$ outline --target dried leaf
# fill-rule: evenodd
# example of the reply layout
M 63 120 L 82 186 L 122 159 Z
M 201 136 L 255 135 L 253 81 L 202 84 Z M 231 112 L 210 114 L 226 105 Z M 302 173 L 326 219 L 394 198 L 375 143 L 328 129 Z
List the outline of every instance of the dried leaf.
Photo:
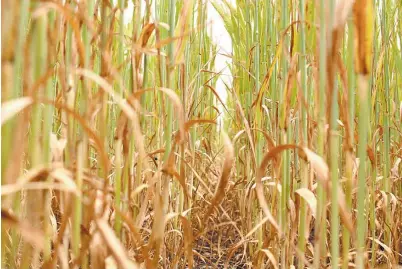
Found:
M 295 192 L 301 196 L 307 203 L 308 204 L 314 218 L 316 218 L 317 201 L 315 195 L 309 189 L 305 188 L 301 188 L 295 191 Z
M 174 60 L 175 63 L 182 62 L 183 60 L 184 50 L 188 35 L 184 34 L 189 31 L 190 26 L 191 28 L 191 19 L 193 15 L 193 12 L 194 0 L 188 0 L 183 2 L 183 6 L 181 8 L 180 12 L 176 26 L 175 35 L 181 36 L 180 37 L 175 47 Z
M 274 254 L 273 256 L 272 252 L 267 249 L 261 249 L 260 251 L 264 253 L 275 269 L 279 269 L 277 259 L 276 261 Z
M 138 40 L 139 45 L 140 43 L 141 48 L 145 47 L 152 33 L 155 29 L 155 24 L 153 23 L 148 23 L 143 27 L 142 31 Z M 141 52 L 137 52 L 135 57 L 136 65 L 135 65 L 138 70 L 139 66 L 142 54 Z
M 318 155 L 307 148 L 303 148 L 307 157 L 310 162 L 311 166 L 317 175 L 317 179 L 323 182 L 324 187 L 329 195 L 332 187 L 329 181 L 329 170 L 327 165 L 323 159 Z M 341 219 L 347 229 L 352 233 L 354 233 L 353 225 L 352 220 L 352 216 L 347 208 L 344 194 L 341 187 L 338 187 L 338 201 Z
M 279 154 L 283 151 L 289 149 L 297 149 L 298 146 L 288 144 L 290 145 L 280 145 L 276 147 L 270 149 L 268 153 L 266 153 L 257 171 L 256 176 L 256 190 L 257 196 L 259 203 L 263 210 L 266 216 L 275 229 L 279 231 L 280 235 L 282 232 L 279 226 L 269 210 L 269 208 L 264 196 L 264 192 L 262 182 L 262 178 L 269 163 L 273 159 Z
M 1 125 L 2 125 L 13 117 L 20 112 L 33 103 L 33 99 L 30 97 L 23 97 L 15 99 L 2 103 L 1 110 Z
M 355 39 L 355 56 L 356 72 L 360 74 L 366 75 L 371 72 L 372 53 L 373 41 L 374 15 L 374 10 L 373 5 L 371 0 L 356 0 L 353 7 L 354 20 L 356 32 Z
M 43 166 L 37 166 L 37 167 L 30 169 L 26 174 L 22 175 L 17 179 L 15 184 L 12 184 L 2 185 L 1 190 L 1 196 L 6 195 L 17 192 L 21 190 L 30 182 L 35 181 L 39 179 L 47 177 L 49 170 L 47 167 Z
M 188 268 L 190 269 L 193 268 L 193 264 L 194 260 L 193 255 L 193 248 L 192 250 L 193 244 L 193 236 L 192 232 L 191 223 L 186 217 L 179 215 L 179 217 L 183 225 L 184 237 L 183 236 L 184 243 L 184 247 L 188 264 Z
M 108 225 L 106 221 L 102 219 L 98 219 L 96 222 L 97 227 L 103 239 L 109 250 L 112 254 L 115 260 L 119 266 L 119 268 L 128 269 L 134 269 L 139 268 L 139 265 L 128 258 L 125 250 L 123 246 L 114 233 L 112 228 Z
M 19 231 L 24 239 L 36 248 L 40 250 L 43 250 L 44 245 L 45 241 L 45 236 L 41 230 L 38 230 L 34 228 L 28 223 L 22 220 L 18 219 L 19 218 L 6 209 L 1 208 L 1 217 L 2 225 L 15 228 Z
M 53 162 L 60 162 L 62 161 L 63 153 L 67 143 L 67 139 L 64 138 L 58 139 L 56 134 L 52 133 L 50 135 L 50 148 Z
M 229 138 L 226 133 L 222 131 L 224 146 L 224 153 L 225 159 L 219 183 L 214 196 L 208 209 L 204 217 L 204 223 L 206 223 L 211 213 L 213 212 L 214 208 L 218 206 L 221 202 L 225 195 L 225 189 L 228 183 L 230 175 L 234 160 L 234 149 L 232 144 Z

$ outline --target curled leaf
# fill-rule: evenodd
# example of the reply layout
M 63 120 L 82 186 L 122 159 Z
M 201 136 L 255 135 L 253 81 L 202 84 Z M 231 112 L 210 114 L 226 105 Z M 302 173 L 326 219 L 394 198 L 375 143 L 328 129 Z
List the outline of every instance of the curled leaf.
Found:
M 153 23 L 148 23 L 143 27 L 142 31 L 138 40 L 139 45 L 140 43 L 141 48 L 145 47 L 151 35 L 155 28 L 155 24 Z M 141 52 L 137 52 L 135 58 L 136 68 L 140 67 L 139 66 L 142 54 Z
M 305 188 L 301 188 L 295 191 L 295 192 L 307 202 L 314 218 L 316 218 L 317 201 L 315 195 L 309 189 Z
M 316 172 L 318 180 L 322 181 L 324 187 L 329 195 L 332 187 L 329 181 L 329 170 L 327 165 L 325 161 L 318 155 L 312 151 L 307 148 L 303 148 L 304 151 L 314 171 Z M 340 216 L 342 221 L 347 229 L 352 233 L 354 233 L 353 229 L 352 216 L 347 208 L 346 203 L 345 196 L 341 188 L 339 186 L 338 191 L 338 201 Z

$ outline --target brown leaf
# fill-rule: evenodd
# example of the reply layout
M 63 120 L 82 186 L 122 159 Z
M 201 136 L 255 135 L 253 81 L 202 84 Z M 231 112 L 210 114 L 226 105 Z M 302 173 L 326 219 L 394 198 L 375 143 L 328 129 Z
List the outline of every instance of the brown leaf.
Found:
M 371 72 L 372 53 L 373 39 L 374 17 L 373 5 L 371 0 L 355 0 L 353 8 L 354 20 L 356 32 L 355 37 L 355 56 L 356 72 L 360 74 L 366 75 Z
M 295 192 L 307 202 L 314 218 L 316 218 L 317 201 L 315 196 L 313 192 L 306 188 L 301 188 L 295 191 Z
M 142 31 L 138 40 L 139 45 L 140 43 L 141 48 L 145 47 L 152 33 L 155 29 L 155 24 L 153 23 L 148 23 L 143 27 Z M 136 65 L 135 65 L 138 70 L 140 62 L 142 55 L 142 53 L 141 52 L 137 52 L 135 57 Z
M 272 215 L 270 211 L 267 203 L 264 196 L 264 192 L 262 182 L 262 178 L 269 163 L 273 159 L 279 154 L 283 151 L 287 149 L 295 149 L 299 147 L 297 145 L 280 145 L 276 147 L 270 149 L 265 155 L 257 171 L 256 176 L 256 190 L 258 201 L 264 212 L 269 221 L 275 229 L 279 231 L 280 235 L 282 233 L 281 229 Z
M 38 230 L 33 227 L 28 223 L 22 220 L 18 219 L 19 218 L 6 209 L 1 208 L 1 220 L 3 225 L 5 226 L 14 228 L 18 230 L 21 234 L 24 239 L 25 240 L 36 248 L 40 250 L 43 250 L 44 245 L 45 241 L 45 236 L 41 230 Z
M 23 97 L 15 99 L 2 103 L 1 110 L 1 125 L 2 125 L 13 117 L 33 103 L 33 99 L 30 97 Z
M 225 159 L 219 183 L 214 196 L 208 209 L 204 217 L 204 224 L 206 223 L 211 213 L 213 212 L 214 208 L 218 206 L 221 202 L 225 195 L 225 189 L 228 183 L 230 175 L 234 160 L 234 149 L 232 144 L 229 138 L 226 133 L 222 131 L 223 136 L 224 148 L 224 153 Z
M 280 268 L 278 267 L 278 263 L 276 259 L 275 258 L 275 257 L 272 252 L 267 249 L 261 249 L 260 251 L 264 253 L 267 257 L 275 269 L 276 269 Z
M 106 220 L 102 219 L 98 219 L 96 222 L 97 227 L 102 237 L 104 242 L 107 246 L 109 250 L 112 254 L 115 260 L 119 266 L 119 268 L 128 269 L 134 269 L 139 268 L 139 265 L 129 259 L 123 246 L 114 233 L 112 228 L 107 224 Z
M 332 186 L 329 181 L 329 170 L 327 165 L 323 159 L 318 155 L 312 151 L 307 148 L 302 148 L 305 152 L 309 161 L 310 161 L 311 166 L 317 175 L 317 179 L 323 182 L 324 188 L 330 196 Z M 342 221 L 347 229 L 354 235 L 354 232 L 352 220 L 352 216 L 348 209 L 347 209 L 345 197 L 341 187 L 338 187 L 338 201 L 340 216 Z
M 188 268 L 193 268 L 193 261 L 194 263 L 192 246 L 193 242 L 193 236 L 192 232 L 191 223 L 186 217 L 179 215 L 179 217 L 183 225 L 184 237 L 183 235 L 184 245 L 185 251 L 188 264 Z

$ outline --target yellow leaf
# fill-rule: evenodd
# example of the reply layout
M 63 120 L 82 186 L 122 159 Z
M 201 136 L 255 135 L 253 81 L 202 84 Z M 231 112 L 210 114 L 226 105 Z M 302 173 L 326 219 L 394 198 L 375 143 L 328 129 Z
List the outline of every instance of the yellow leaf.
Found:
M 353 8 L 354 20 L 356 32 L 355 39 L 355 56 L 356 72 L 360 74 L 366 75 L 371 71 L 372 53 L 374 17 L 372 0 L 356 0 Z

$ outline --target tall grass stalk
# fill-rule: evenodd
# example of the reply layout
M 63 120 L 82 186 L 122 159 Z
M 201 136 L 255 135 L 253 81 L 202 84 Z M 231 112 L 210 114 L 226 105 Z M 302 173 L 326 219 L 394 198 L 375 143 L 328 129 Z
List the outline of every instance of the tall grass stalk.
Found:
M 300 26 L 300 51 L 299 66 L 301 74 L 301 85 L 303 94 L 299 100 L 301 99 L 300 103 L 301 125 L 301 144 L 307 146 L 307 134 L 308 128 L 307 117 L 308 113 L 307 108 L 305 108 L 303 100 L 307 100 L 308 96 L 308 92 L 306 80 L 306 39 L 305 26 L 304 22 L 306 18 L 305 15 L 305 1 L 301 0 L 299 4 L 299 17 L 301 22 Z M 303 201 L 301 201 L 300 215 L 299 220 L 299 237 L 298 248 L 304 256 L 306 241 L 306 235 L 305 237 L 307 227 L 306 226 L 306 203 Z M 305 162 L 301 162 L 301 188 L 308 188 L 308 166 Z M 299 268 L 304 268 L 303 264 L 299 262 Z
M 326 88 L 327 84 L 326 83 L 327 78 L 326 73 L 326 49 L 327 45 L 326 34 L 326 19 L 325 12 L 326 2 L 325 0 L 321 0 L 318 8 L 320 25 L 319 34 L 319 89 L 318 128 L 319 128 L 318 132 L 317 146 L 318 152 L 322 157 L 325 152 L 324 146 L 325 144 L 325 127 L 326 119 L 325 121 Z M 317 221 L 315 225 L 315 230 L 314 230 L 318 237 L 315 243 L 314 268 L 321 268 L 321 258 L 326 252 L 326 248 L 325 244 L 326 240 L 326 208 L 325 204 L 326 198 L 326 194 L 324 191 L 324 186 L 318 181 L 317 198 Z
M 344 134 L 349 138 L 345 140 L 345 143 L 350 142 L 345 147 L 347 151 L 346 154 L 346 163 L 345 172 L 347 180 L 345 184 L 345 192 L 346 202 L 348 209 L 352 209 L 352 198 L 353 176 L 353 165 L 354 161 L 353 156 L 354 133 L 355 123 L 354 121 L 355 117 L 355 78 L 354 55 L 354 26 L 353 22 L 350 18 L 348 23 L 347 48 L 346 50 L 347 54 L 347 62 L 348 86 L 347 90 L 348 110 L 348 123 L 350 128 L 349 133 Z M 343 236 L 342 239 L 342 269 L 347 269 L 349 265 L 349 260 L 350 236 L 350 232 L 344 227 L 342 231 Z M 349 148 L 350 145 L 353 148 Z
M 383 188 L 385 192 L 390 192 L 390 179 L 389 181 L 391 163 L 390 156 L 390 126 L 389 117 L 391 112 L 390 109 L 390 104 L 391 100 L 390 96 L 389 67 L 388 63 L 389 61 L 389 46 L 387 41 L 389 36 L 388 25 L 389 20 L 387 11 L 390 4 L 386 2 L 382 2 L 381 27 L 381 34 L 383 39 L 384 55 L 384 63 L 383 67 L 384 71 L 383 76 L 384 98 L 382 115 L 383 113 L 384 139 L 383 137 L 384 145 L 384 149 L 383 160 L 384 164 L 383 173 Z M 391 245 L 391 237 L 390 230 L 385 228 L 390 226 L 390 217 L 389 211 L 387 211 L 385 221 L 384 223 L 385 236 L 384 240 L 387 245 Z
M 368 95 L 368 82 L 366 77 L 362 77 L 360 74 L 358 78 L 359 106 L 359 135 L 358 156 L 360 161 L 359 168 L 358 184 L 357 205 L 357 228 L 358 226 L 357 235 L 357 268 L 364 268 L 364 255 L 366 228 L 365 197 L 366 199 L 366 159 L 367 155 L 366 151 L 367 143 L 368 114 L 369 110 Z
M 329 120 L 329 135 L 328 139 L 329 143 L 329 149 L 330 155 L 328 156 L 330 167 L 330 177 L 332 186 L 331 195 L 331 223 L 330 227 L 331 235 L 331 267 L 337 269 L 339 260 L 339 208 L 338 201 L 339 197 L 338 188 L 339 174 L 338 172 L 339 142 L 337 130 L 338 108 L 338 90 L 336 81 L 335 65 L 333 62 L 327 62 L 327 70 L 334 70 L 329 72 L 328 73 L 327 81 L 329 82 L 328 88 L 330 89 L 327 103 L 330 107 Z M 328 55 L 332 54 L 333 47 L 336 46 L 336 40 L 333 40 L 333 36 L 335 16 L 335 1 L 331 0 L 329 4 L 329 13 L 327 33 L 328 33 L 327 39 L 331 49 L 327 53 Z M 333 57 L 331 60 L 334 61 Z
M 12 77 L 10 78 L 13 83 L 12 87 L 9 92 L 4 89 L 2 82 L 2 102 L 21 96 L 22 90 L 22 79 L 28 70 L 24 70 L 24 65 L 26 61 L 23 56 L 24 54 L 24 45 L 26 42 L 27 29 L 30 16 L 29 11 L 30 0 L 24 0 L 20 2 L 19 17 L 15 43 L 14 59 Z M 14 141 L 13 130 L 16 126 L 16 122 L 12 119 L 11 121 L 3 125 L 1 129 L 1 146 L 2 150 L 1 155 L 1 180 L 2 184 L 9 183 L 6 179 L 10 160 L 11 158 L 11 151 Z M 2 236 L 3 240 L 1 240 L 2 248 L 2 261 L 1 259 L 2 268 L 4 268 L 7 262 L 10 263 L 17 260 L 18 249 L 18 245 L 12 242 L 19 240 L 19 236 L 15 230 L 11 231 L 11 236 L 10 243 L 3 239 L 7 232 L 2 224 Z M 13 210 L 17 212 L 21 209 L 21 203 L 20 194 L 16 194 L 14 197 Z M 2 81 L 6 79 L 2 73 Z M 3 62 L 2 64 L 2 70 L 4 70 Z M 17 171 L 17 176 L 21 172 Z M 10 250 L 6 251 L 7 247 Z

